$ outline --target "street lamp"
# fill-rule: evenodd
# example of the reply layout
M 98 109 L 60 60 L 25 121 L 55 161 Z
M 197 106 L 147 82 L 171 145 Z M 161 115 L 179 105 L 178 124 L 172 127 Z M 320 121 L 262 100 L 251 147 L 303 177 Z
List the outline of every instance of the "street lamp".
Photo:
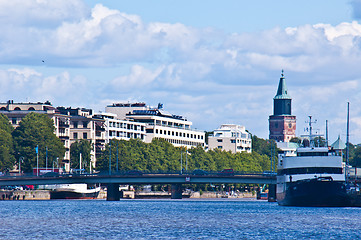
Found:
M 22 163 L 24 159 L 25 158 L 21 156 L 19 159 L 19 174 L 21 174 L 21 161 Z

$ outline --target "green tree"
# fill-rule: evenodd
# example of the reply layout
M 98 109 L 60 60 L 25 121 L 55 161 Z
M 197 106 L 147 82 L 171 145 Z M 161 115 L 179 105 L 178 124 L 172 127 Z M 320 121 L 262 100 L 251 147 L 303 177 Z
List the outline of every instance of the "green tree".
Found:
M 116 169 L 116 159 L 118 154 L 118 165 L 120 171 L 137 170 L 153 172 L 161 171 L 166 172 L 180 172 L 181 168 L 191 171 L 195 169 L 202 169 L 208 171 L 219 171 L 226 168 L 232 168 L 236 171 L 259 171 L 270 170 L 270 158 L 267 154 L 271 155 L 272 151 L 274 152 L 275 144 L 274 141 L 267 142 L 266 140 L 257 138 L 260 154 L 256 151 L 249 153 L 244 152 L 235 154 L 217 149 L 208 151 L 207 152 L 200 146 L 192 148 L 187 150 L 183 147 L 175 147 L 170 143 L 163 139 L 153 139 L 151 143 L 145 143 L 138 139 L 132 139 L 128 141 L 122 140 L 116 140 L 112 139 L 103 152 L 102 156 L 98 159 L 96 169 L 103 171 L 109 171 L 109 156 L 111 160 L 111 168 L 113 173 Z M 182 157 L 182 167 L 181 164 L 181 155 Z
M 70 149 L 70 160 L 71 168 L 76 169 L 86 169 L 89 173 L 90 169 L 91 151 L 92 147 L 90 141 L 83 139 L 80 140 L 75 142 L 71 144 Z M 80 162 L 80 153 L 82 157 L 82 166 L 79 166 Z
M 39 161 L 39 167 L 45 167 L 46 154 L 48 158 L 48 164 L 58 158 L 61 159 L 63 158 L 65 152 L 65 148 L 63 144 L 60 139 L 55 136 L 54 132 L 55 128 L 52 120 L 48 116 L 44 114 L 34 113 L 30 113 L 24 117 L 20 123 L 19 127 L 16 128 L 13 132 L 15 151 L 17 158 L 24 157 L 24 160 L 21 166 L 24 172 L 31 172 L 33 168 L 37 166 L 36 161 L 37 155 L 35 149 L 38 145 Z
M 317 137 L 316 136 L 313 140 L 316 147 L 326 147 L 326 140 L 321 136 Z
M 252 151 L 255 152 L 256 152 L 262 155 L 264 154 L 268 156 L 268 157 L 277 156 L 278 150 L 275 140 L 271 139 L 272 140 L 266 140 L 258 137 L 254 135 L 252 137 Z
M 350 149 L 349 164 L 354 167 L 361 167 L 361 146 L 357 146 L 350 144 Z
M 9 120 L 5 115 L 1 114 L 0 115 L 0 171 L 6 171 L 12 169 L 16 162 L 14 155 L 13 143 L 13 139 L 11 134 L 13 130 L 13 128 L 9 122 Z
M 290 139 L 290 142 L 301 144 L 302 143 L 302 139 L 298 137 L 292 137 L 294 138 Z

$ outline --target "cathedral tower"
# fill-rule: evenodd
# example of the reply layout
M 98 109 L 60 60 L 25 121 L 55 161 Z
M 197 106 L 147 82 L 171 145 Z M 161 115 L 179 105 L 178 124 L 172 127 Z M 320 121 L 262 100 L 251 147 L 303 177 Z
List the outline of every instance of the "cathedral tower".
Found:
M 292 114 L 291 109 L 292 111 L 291 105 L 292 99 L 288 93 L 287 89 L 284 75 L 282 70 L 281 78 L 280 79 L 276 96 L 273 99 L 274 102 L 273 113 L 269 118 L 269 139 L 273 139 L 279 142 L 287 142 L 295 136 L 296 126 L 296 117 L 291 115 Z

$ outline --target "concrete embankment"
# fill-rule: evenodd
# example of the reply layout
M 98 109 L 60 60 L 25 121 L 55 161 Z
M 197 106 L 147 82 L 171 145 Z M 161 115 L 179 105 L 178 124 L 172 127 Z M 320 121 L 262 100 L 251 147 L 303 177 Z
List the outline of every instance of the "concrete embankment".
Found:
M 256 195 L 253 194 L 248 192 L 240 193 L 232 195 L 226 194 L 228 193 L 216 192 L 201 192 L 203 193 L 197 192 L 192 192 L 190 198 L 256 198 Z
M 49 200 L 50 198 L 50 192 L 47 190 L 0 190 L 0 200 Z
M 50 190 L 0 190 L 0 200 L 50 200 Z M 229 195 L 225 193 L 219 192 L 210 192 L 205 191 L 201 192 L 189 192 L 183 193 L 183 198 L 244 198 L 255 198 L 256 196 L 251 193 L 239 193 L 236 195 Z M 123 191 L 122 198 L 137 199 L 154 199 L 171 198 L 171 193 L 167 192 L 141 192 L 127 191 Z M 107 195 L 107 191 L 102 189 L 99 194 L 98 199 L 106 199 Z
M 186 192 L 182 194 L 184 199 L 185 198 L 256 198 L 256 195 L 255 195 L 251 193 L 240 193 L 232 195 L 230 195 L 224 192 L 207 192 L 202 191 L 204 192 Z M 136 192 L 124 191 L 123 198 L 129 198 L 144 199 L 148 198 L 153 199 L 167 198 L 171 198 L 171 193 L 167 192 Z

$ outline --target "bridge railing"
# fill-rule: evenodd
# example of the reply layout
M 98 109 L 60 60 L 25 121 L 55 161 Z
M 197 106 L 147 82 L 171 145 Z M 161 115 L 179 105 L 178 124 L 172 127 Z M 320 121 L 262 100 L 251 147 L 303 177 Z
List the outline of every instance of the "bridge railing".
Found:
M 37 176 L 36 174 L 31 173 L 13 174 L 9 175 L 9 174 L 0 175 L 0 179 L 28 178 L 32 178 L 36 177 L 43 178 L 64 177 L 89 176 L 110 176 L 108 175 L 117 176 L 128 176 L 163 175 L 178 175 L 201 176 L 235 176 L 239 175 L 262 176 L 275 176 L 276 174 L 275 172 L 263 171 L 265 172 L 249 171 L 235 171 L 231 173 L 225 173 L 221 171 L 207 171 L 203 170 L 199 171 L 192 170 L 192 171 L 188 170 L 180 171 L 166 171 L 160 170 L 152 171 L 130 170 L 124 170 L 120 171 L 112 171 L 110 175 L 108 171 L 101 171 L 93 173 L 86 173 L 88 172 L 80 173 L 57 173 L 51 172 Z

